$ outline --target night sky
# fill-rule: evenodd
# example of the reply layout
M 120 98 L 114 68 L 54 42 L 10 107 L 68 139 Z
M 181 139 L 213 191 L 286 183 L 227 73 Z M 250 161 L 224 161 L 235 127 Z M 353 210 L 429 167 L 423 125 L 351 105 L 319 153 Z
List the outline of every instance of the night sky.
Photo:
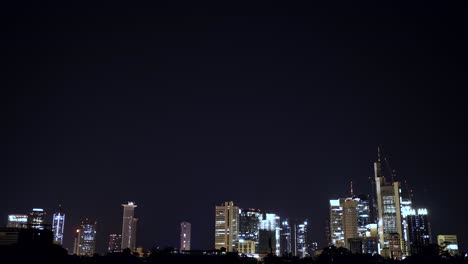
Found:
M 328 213 L 328 200 L 349 196 L 349 181 L 353 181 L 355 192 L 370 193 L 369 177 L 373 177 L 373 166 L 379 144 L 399 179 L 407 180 L 415 195 L 415 205 L 428 208 L 434 234 L 457 234 L 463 250 L 468 250 L 468 217 L 466 212 L 467 156 L 466 99 L 462 94 L 465 87 L 467 34 L 465 8 L 444 2 L 396 5 L 389 2 L 367 4 L 309 1 L 308 5 L 287 2 L 239 4 L 235 2 L 216 3 L 153 1 L 151 6 L 131 2 L 82 5 L 48 4 L 43 1 L 2 8 L 2 63 L 1 160 L 0 225 L 5 225 L 8 213 L 27 213 L 34 207 L 42 207 L 51 215 L 60 202 L 66 214 L 65 247 L 72 248 L 73 232 L 83 217 L 98 219 L 98 251 L 105 252 L 108 233 L 121 233 L 122 203 L 137 202 L 136 216 L 140 218 L 137 245 L 147 248 L 154 246 L 179 246 L 179 222 L 192 222 L 192 249 L 210 249 L 214 247 L 214 205 L 232 200 L 241 207 L 262 209 L 288 217 L 309 217 L 312 233 L 321 248 L 325 245 L 325 223 Z

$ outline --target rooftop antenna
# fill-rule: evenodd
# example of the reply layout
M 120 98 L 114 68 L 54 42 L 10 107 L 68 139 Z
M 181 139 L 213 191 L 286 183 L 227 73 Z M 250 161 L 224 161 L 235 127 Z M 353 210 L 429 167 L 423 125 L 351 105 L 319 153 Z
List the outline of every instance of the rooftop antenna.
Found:
M 392 181 L 393 184 L 395 181 L 396 171 L 394 170 L 392 170 L 387 158 L 384 158 L 385 161 L 388 169 L 390 173 Z
M 350 189 L 351 197 L 354 197 L 353 187 L 353 183 L 351 179 L 350 184 Z

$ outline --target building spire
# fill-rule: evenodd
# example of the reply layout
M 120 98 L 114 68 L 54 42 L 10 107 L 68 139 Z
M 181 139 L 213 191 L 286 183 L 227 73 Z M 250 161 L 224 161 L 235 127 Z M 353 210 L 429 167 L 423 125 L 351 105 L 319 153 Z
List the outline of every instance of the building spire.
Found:
M 380 147 L 378 144 L 378 160 L 376 161 L 380 162 Z
M 355 196 L 354 195 L 353 188 L 353 183 L 351 179 L 350 184 L 350 189 L 351 197 Z

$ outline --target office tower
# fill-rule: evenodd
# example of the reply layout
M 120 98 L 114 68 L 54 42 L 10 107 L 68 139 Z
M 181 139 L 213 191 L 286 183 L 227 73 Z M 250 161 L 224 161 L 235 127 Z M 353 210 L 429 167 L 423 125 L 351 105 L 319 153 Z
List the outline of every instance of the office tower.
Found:
M 223 205 L 215 207 L 215 249 L 220 249 L 225 248 L 226 252 L 236 252 L 237 250 L 238 237 L 239 223 L 239 208 L 231 201 L 229 202 L 225 202 Z
M 342 207 L 343 224 L 344 242 L 346 248 L 350 249 L 348 240 L 351 239 L 358 238 L 358 227 L 357 208 L 357 204 L 359 203 L 351 198 L 346 198 L 343 202 L 341 207 Z
M 342 207 L 343 199 L 339 199 L 335 200 L 330 200 L 330 235 L 330 239 L 331 245 L 333 245 L 337 247 L 344 247 L 345 245 L 344 237 L 343 222 L 343 209 Z
M 388 236 L 388 248 L 383 249 L 383 251 L 389 250 L 388 251 L 389 256 L 392 260 L 393 259 L 401 260 L 403 256 L 402 254 L 401 241 L 401 237 L 399 233 L 390 233 Z
M 292 225 L 293 243 L 294 243 L 292 247 L 293 249 L 293 254 L 298 257 L 303 258 L 307 256 L 311 253 L 310 250 L 310 246 L 308 242 L 308 222 L 309 221 L 306 220 L 302 221 L 298 221 Z
M 400 244 L 399 249 L 406 248 L 404 245 L 402 218 L 401 213 L 400 194 L 401 190 L 400 187 L 400 183 L 392 180 L 392 182 L 387 182 L 381 173 L 380 150 L 378 152 L 378 158 L 374 165 L 377 201 L 378 221 L 379 244 L 381 252 L 380 254 L 385 257 L 392 257 L 388 254 L 394 251 L 390 247 L 389 239 L 391 238 L 393 244 L 395 240 L 395 234 L 398 234 L 398 238 L 401 244 Z
M 188 222 L 181 222 L 180 225 L 181 232 L 180 235 L 180 250 L 190 250 L 191 248 L 191 224 Z
M 367 232 L 366 230 L 365 236 L 363 242 L 363 252 L 366 254 L 370 254 L 374 255 L 375 254 L 379 254 L 379 244 L 378 229 L 377 224 L 371 223 L 366 226 Z
M 110 234 L 109 236 L 108 247 L 108 251 L 111 252 L 120 252 L 121 250 L 122 235 L 120 234 Z
M 356 206 L 357 214 L 357 223 L 358 233 L 359 237 L 360 237 L 364 238 L 367 231 L 367 225 L 370 224 L 370 211 L 369 200 L 368 195 L 360 194 L 353 198 L 353 200 L 357 202 L 357 208 Z
M 28 219 L 28 215 L 22 214 L 9 214 L 8 217 L 7 227 L 18 228 L 25 228 L 27 227 Z
M 292 254 L 292 244 L 293 246 L 292 237 L 292 230 L 290 222 L 287 218 L 281 221 L 280 244 L 281 254 L 283 256 L 293 255 Z
M 455 235 L 438 235 L 437 238 L 437 243 L 442 250 L 453 256 L 458 255 L 459 253 L 457 236 Z
M 262 256 L 269 254 L 273 254 L 280 255 L 280 217 L 275 214 L 269 213 L 264 213 L 260 216 L 259 225 L 259 238 L 258 253 Z
M 239 253 L 248 254 L 254 254 L 258 253 L 259 235 L 259 229 L 261 213 L 259 209 L 248 208 L 250 209 L 240 209 L 239 216 L 239 231 L 238 235 L 239 245 L 239 250 L 238 248 Z
M 132 202 L 128 202 L 127 204 L 122 204 L 122 205 L 124 209 L 123 213 L 122 232 L 122 237 L 121 250 L 127 249 L 127 248 L 131 250 L 131 251 L 135 251 L 136 233 L 136 226 L 137 220 L 134 216 L 134 210 L 137 206 L 136 204 Z
M 77 255 L 81 255 L 80 253 L 81 245 L 80 247 L 82 235 L 82 228 L 81 230 L 80 228 L 76 230 L 74 238 L 73 254 Z
M 59 204 L 59 208 L 57 212 L 53 214 L 52 231 L 53 231 L 54 239 L 54 243 L 57 244 L 62 245 L 63 243 L 63 234 L 65 218 L 65 214 L 61 211 L 61 207 Z
M 45 226 L 45 222 L 44 224 L 46 214 L 44 210 L 41 208 L 33 208 L 33 210 L 29 213 L 28 222 L 28 226 L 31 228 L 43 230 Z
M 77 238 L 75 239 L 76 245 L 76 254 L 82 256 L 91 256 L 95 253 L 96 233 L 97 222 L 90 221 L 87 217 L 81 224 L 80 228 L 76 231 Z
M 427 214 L 427 209 L 422 208 L 416 210 L 412 209 L 406 216 L 407 229 L 408 239 L 408 248 L 411 255 L 416 254 L 422 254 L 423 252 L 422 250 L 424 246 L 428 246 L 431 242 L 429 224 Z

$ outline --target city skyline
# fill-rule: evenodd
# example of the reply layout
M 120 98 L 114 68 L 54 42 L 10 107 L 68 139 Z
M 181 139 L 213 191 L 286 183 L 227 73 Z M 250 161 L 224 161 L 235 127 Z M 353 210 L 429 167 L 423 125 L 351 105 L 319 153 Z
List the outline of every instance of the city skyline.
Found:
M 376 2 L 371 5 L 352 2 L 340 4 L 324 2 L 250 3 L 248 7 L 224 2 L 178 4 L 164 0 L 140 5 L 132 3 L 56 5 L 10 3 L 12 8 L 5 8 L 6 29 L 2 37 L 5 89 L 0 136 L 1 153 L 0 166 L 6 188 L 0 194 L 1 225 L 7 225 L 7 214 L 29 214 L 33 208 L 43 208 L 49 225 L 58 204 L 62 204 L 66 218 L 64 229 L 64 246 L 72 251 L 73 236 L 83 217 L 98 218 L 96 250 L 103 253 L 107 248 L 108 235 L 122 233 L 122 204 L 133 200 L 138 206 L 134 213 L 138 219 L 137 246 L 177 246 L 179 242 L 179 223 L 184 220 L 192 224 L 191 249 L 211 248 L 214 244 L 214 208 L 227 200 L 244 208 L 259 208 L 286 218 L 308 219 L 309 228 L 321 248 L 326 242 L 325 228 L 331 199 L 350 197 L 349 183 L 353 181 L 353 192 L 372 195 L 377 145 L 382 147 L 382 174 L 388 179 L 397 178 L 403 193 L 412 189 L 412 207 L 428 209 L 432 231 L 445 235 L 456 235 L 462 249 L 468 249 L 468 218 L 458 212 L 466 206 L 461 198 L 468 184 L 465 168 L 468 127 L 463 124 L 468 107 L 461 92 L 466 88 L 466 16 L 458 3 L 425 4 Z M 383 244 L 396 243 L 397 236 L 383 238 Z M 393 192 L 383 184 L 382 192 Z

